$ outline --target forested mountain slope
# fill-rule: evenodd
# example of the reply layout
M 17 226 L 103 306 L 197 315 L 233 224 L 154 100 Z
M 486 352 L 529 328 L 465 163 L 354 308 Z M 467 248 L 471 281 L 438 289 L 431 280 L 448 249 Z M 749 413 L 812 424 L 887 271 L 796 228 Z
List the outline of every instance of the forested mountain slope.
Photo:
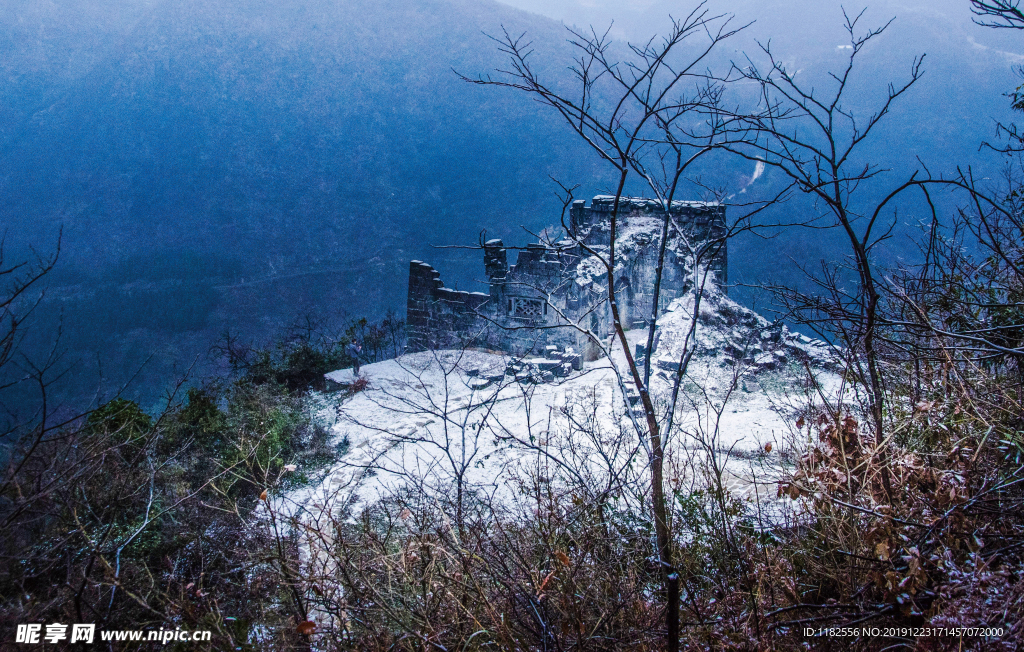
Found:
M 158 361 L 185 363 L 227 326 L 255 337 L 269 334 L 301 313 L 373 315 L 404 306 L 404 276 L 409 258 L 433 256 L 429 245 L 476 241 L 480 227 L 508 238 L 521 224 L 544 225 L 557 216 L 548 176 L 592 179 L 596 170 L 552 119 L 527 100 L 490 93 L 459 81 L 453 70 L 489 70 L 502 60 L 482 31 L 506 24 L 535 34 L 545 60 L 562 39 L 559 25 L 497 4 L 451 0 L 238 3 L 177 0 L 159 3 L 5 3 L 0 12 L 3 88 L 0 104 L 0 214 L 10 247 L 52 248 L 63 227 L 62 256 L 40 319 L 51 322 L 63 311 L 67 344 L 77 352 L 96 352 L 107 375 L 121 380 L 154 350 Z
M 79 0 L 54 5 L 15 0 L 0 7 L 0 216 L 11 252 L 52 249 L 63 227 L 62 256 L 37 319 L 49 326 L 61 318 L 80 387 L 92 389 L 101 370 L 112 389 L 150 360 L 137 382 L 143 385 L 191 362 L 225 328 L 264 338 L 302 314 L 379 316 L 390 307 L 402 311 L 407 260 L 424 257 L 445 268 L 447 281 L 469 289 L 479 275 L 476 257 L 457 250 L 432 250 L 432 244 L 475 244 L 482 229 L 511 243 L 558 221 L 551 177 L 582 185 L 581 196 L 608 190 L 608 174 L 551 113 L 526 98 L 461 83 L 452 69 L 475 76 L 501 67 L 504 59 L 486 33 L 527 32 L 536 49 L 533 60 L 546 79 L 567 82 L 565 32 L 556 22 L 497 3 L 462 0 L 361 0 L 237 3 L 230 0 L 98 3 Z M 1009 108 L 996 91 L 1015 86 L 1011 68 L 1022 56 L 976 35 L 968 18 L 939 7 L 885 2 L 866 13 L 864 27 L 898 19 L 865 53 L 852 98 L 868 107 L 889 81 L 904 78 L 915 55 L 927 52 L 925 77 L 888 120 L 884 146 L 868 153 L 879 164 L 898 168 L 919 156 L 936 171 L 982 159 L 976 148 Z M 845 60 L 840 9 L 787 0 L 766 7 L 745 2 L 709 4 L 712 11 L 734 11 L 738 24 L 758 20 L 710 62 L 721 71 L 771 36 L 774 50 L 795 69 L 827 84 L 826 72 Z M 820 232 L 794 232 L 774 241 L 775 256 L 765 259 L 759 242 L 739 240 L 732 246 L 730 278 L 748 282 L 770 275 L 790 281 L 799 275 L 783 263 L 789 256 L 805 263 L 832 256 L 832 242 Z M 704 171 L 704 180 L 734 191 L 750 182 L 750 164 L 720 159 Z M 662 2 L 629 7 L 624 34 L 642 32 L 654 14 L 681 11 Z M 797 199 L 780 209 L 794 214 L 810 209 Z M 758 183 L 768 187 L 777 181 L 769 172 Z

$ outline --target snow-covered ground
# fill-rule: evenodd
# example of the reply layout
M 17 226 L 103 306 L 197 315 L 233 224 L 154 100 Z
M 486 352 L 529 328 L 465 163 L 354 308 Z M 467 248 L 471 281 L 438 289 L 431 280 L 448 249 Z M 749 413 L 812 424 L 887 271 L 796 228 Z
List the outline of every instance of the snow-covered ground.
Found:
M 609 341 L 613 356 L 589 363 L 567 377 L 541 382 L 525 382 L 506 371 L 512 359 L 500 354 L 478 351 L 427 351 L 361 367 L 360 375 L 369 382 L 362 392 L 321 396 L 324 418 L 333 422 L 334 436 L 349 441 L 349 450 L 320 487 L 305 490 L 292 498 L 328 506 L 334 496 L 365 503 L 384 497 L 411 483 L 440 489 L 460 479 L 464 487 L 501 499 L 515 490 L 509 478 L 524 465 L 551 458 L 566 462 L 595 478 L 647 461 L 646 444 L 633 425 L 644 421 L 638 409 L 629 407 L 632 391 L 621 348 Z M 664 418 L 667 414 L 679 361 L 687 346 L 696 348 L 679 391 L 673 429 L 667 447 L 674 459 L 707 464 L 712 457 L 737 495 L 750 495 L 759 479 L 768 480 L 800 443 L 794 415 L 818 395 L 834 396 L 840 385 L 826 345 L 789 332 L 713 290 L 704 296 L 693 342 L 686 339 L 692 320 L 692 298 L 674 300 L 660 322 L 652 364 L 651 393 Z M 630 346 L 646 342 L 646 330 L 629 332 Z

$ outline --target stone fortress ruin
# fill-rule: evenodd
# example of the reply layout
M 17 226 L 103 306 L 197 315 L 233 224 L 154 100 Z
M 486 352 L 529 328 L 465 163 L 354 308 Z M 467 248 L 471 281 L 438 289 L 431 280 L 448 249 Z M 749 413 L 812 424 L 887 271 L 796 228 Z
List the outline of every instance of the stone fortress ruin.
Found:
M 410 262 L 407 311 L 407 348 L 408 352 L 467 346 L 507 352 L 517 356 L 558 351 L 575 353 L 572 364 L 578 368 L 579 358 L 595 360 L 600 351 L 586 331 L 601 339 L 612 333 L 611 314 L 607 299 L 607 271 L 596 254 L 606 257 L 610 242 L 610 219 L 615 198 L 597 195 L 589 205 L 577 200 L 571 206 L 568 238 L 555 243 L 532 243 L 518 253 L 515 264 L 509 265 L 508 251 L 501 240 L 490 240 L 483 245 L 485 271 L 490 293 L 458 291 L 444 286 L 439 272 L 423 261 Z M 645 198 L 621 198 L 619 208 L 616 247 L 615 283 L 620 316 L 628 328 L 645 327 L 651 314 L 657 264 L 664 219 L 663 203 Z M 693 253 L 701 244 L 710 243 L 703 263 L 724 284 L 727 280 L 727 254 L 725 236 L 725 207 L 715 203 L 674 201 L 671 206 L 671 219 L 660 294 L 661 309 L 690 289 Z

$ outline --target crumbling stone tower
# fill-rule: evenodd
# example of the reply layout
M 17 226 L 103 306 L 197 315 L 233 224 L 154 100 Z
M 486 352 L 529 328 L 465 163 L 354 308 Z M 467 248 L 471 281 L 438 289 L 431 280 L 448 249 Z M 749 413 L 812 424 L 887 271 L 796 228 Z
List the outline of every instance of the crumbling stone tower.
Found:
M 533 243 L 520 251 L 514 265 L 509 265 L 506 247 L 500 239 L 484 243 L 484 263 L 490 293 L 460 292 L 445 288 L 438 272 L 424 262 L 412 261 L 410 268 L 407 322 L 409 351 L 464 345 L 482 346 L 522 354 L 548 346 L 571 347 L 592 359 L 595 354 L 593 337 L 604 338 L 611 332 L 606 272 L 590 252 L 607 250 L 610 240 L 610 216 L 615 198 L 597 195 L 588 207 L 584 201 L 575 201 L 570 211 L 570 238 L 553 244 Z M 624 198 L 620 200 L 615 278 L 620 314 L 627 328 L 644 326 L 652 311 L 653 290 L 664 215 L 660 202 L 641 198 Z M 703 264 L 715 272 L 719 284 L 727 281 L 725 208 L 719 204 L 676 201 L 671 205 L 672 227 L 662 277 L 660 297 L 663 307 L 689 289 L 693 251 L 707 243 Z
M 723 239 L 726 233 L 725 207 L 717 203 L 689 201 L 673 201 L 670 212 L 674 219 L 684 230 L 683 236 L 690 246 L 721 241 L 721 246 L 712 247 L 707 258 L 709 267 L 716 272 L 718 282 L 724 286 L 727 282 L 727 248 Z M 570 209 L 570 220 L 571 236 L 588 244 L 608 244 L 611 213 L 614 207 L 614 196 L 595 196 L 588 208 L 583 200 L 574 201 Z M 662 203 L 656 200 L 641 198 L 620 198 L 618 218 L 628 224 L 643 219 L 655 219 L 660 223 L 664 215 Z

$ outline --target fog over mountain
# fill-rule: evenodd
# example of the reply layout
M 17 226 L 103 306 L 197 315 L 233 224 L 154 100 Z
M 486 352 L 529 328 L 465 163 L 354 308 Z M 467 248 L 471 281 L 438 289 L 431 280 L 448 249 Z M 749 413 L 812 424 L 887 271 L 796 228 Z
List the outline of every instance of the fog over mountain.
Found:
M 817 35 L 826 36 L 842 27 L 837 19 L 844 8 L 853 15 L 866 8 L 877 18 L 899 17 L 902 22 L 919 27 L 926 21 L 949 33 L 950 40 L 964 40 L 971 43 L 982 43 L 989 48 L 1001 43 L 1009 48 L 1013 36 L 986 32 L 971 25 L 972 15 L 969 3 L 956 0 L 882 0 L 857 3 L 827 3 L 804 0 L 777 0 L 766 2 L 747 0 L 709 0 L 702 5 L 714 13 L 733 13 L 745 23 L 754 20 L 758 24 L 753 31 L 759 37 L 772 36 L 773 40 L 796 41 Z M 504 4 L 559 21 L 567 25 L 611 27 L 616 37 L 634 40 L 644 39 L 662 30 L 667 16 L 682 17 L 699 3 L 683 4 L 666 0 L 501 0 Z
M 61 260 L 36 319 L 50 326 L 63 317 L 66 344 L 79 388 L 94 386 L 101 372 L 107 394 L 142 368 L 135 385 L 152 390 L 169 370 L 186 367 L 224 329 L 264 339 L 302 314 L 380 317 L 388 308 L 403 312 L 408 259 L 427 259 L 444 270 L 446 282 L 470 289 L 481 275 L 476 252 L 432 249 L 431 245 L 477 243 L 481 231 L 519 243 L 558 219 L 551 177 L 581 185 L 582 195 L 607 190 L 608 172 L 548 111 L 528 98 L 462 83 L 452 70 L 477 75 L 501 66 L 503 58 L 485 33 L 526 32 L 535 45 L 537 66 L 547 77 L 565 81 L 569 52 L 559 23 L 606 25 L 615 17 L 614 35 L 630 39 L 663 32 L 678 3 L 427 0 L 272 0 L 242 3 L 231 0 L 126 0 L 122 2 L 10 0 L 0 7 L 0 218 L 11 253 L 51 250 L 63 228 Z M 890 80 L 905 79 L 914 56 L 927 52 L 925 78 L 897 108 L 870 154 L 899 168 L 920 159 L 938 173 L 964 163 L 995 171 L 977 144 L 993 136 L 995 120 L 1007 120 L 1009 103 L 998 95 L 1018 84 L 1011 67 L 1024 61 L 1024 52 L 1013 37 L 972 25 L 966 2 L 875 2 L 864 16 L 866 27 L 897 17 L 891 28 L 867 49 L 853 101 L 867 109 Z M 798 0 L 761 3 L 739 0 L 708 5 L 714 11 L 735 13 L 737 24 L 757 20 L 712 63 L 724 67 L 770 37 L 777 54 L 814 80 L 844 61 L 840 7 Z M 830 240 L 813 233 L 777 238 L 770 259 L 756 243 L 740 240 L 730 252 L 732 278 L 750 282 L 783 273 L 779 260 L 830 257 Z M 730 186 L 751 175 L 750 165 L 718 163 L 708 171 Z M 758 182 L 767 188 L 779 181 L 768 174 Z M 782 210 L 806 210 L 798 200 Z

